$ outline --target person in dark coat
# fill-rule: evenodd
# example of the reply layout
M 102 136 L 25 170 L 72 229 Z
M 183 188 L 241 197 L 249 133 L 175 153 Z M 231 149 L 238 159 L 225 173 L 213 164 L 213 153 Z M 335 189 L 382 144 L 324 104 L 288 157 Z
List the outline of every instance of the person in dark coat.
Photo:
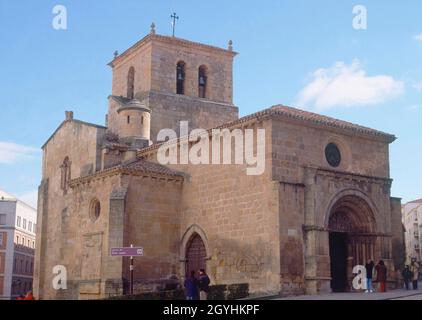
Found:
M 366 288 L 366 292 L 374 292 L 372 284 L 373 275 L 374 263 L 371 259 L 368 259 L 367 263 L 365 264 L 367 285 Z
M 419 270 L 420 267 L 415 258 L 411 259 L 410 270 L 412 273 L 412 282 L 413 290 L 417 290 L 418 288 Z
M 187 277 L 184 283 L 184 285 L 186 292 L 186 299 L 189 300 L 197 300 L 198 298 L 198 281 L 195 276 L 195 271 L 191 271 L 191 273 L 189 277 Z
M 379 292 L 386 292 L 387 273 L 387 269 L 383 260 L 380 260 L 375 269 L 377 273 L 377 277 L 376 278 L 377 282 L 379 282 L 380 286 Z
M 402 274 L 403 278 L 406 289 L 407 290 L 409 290 L 409 285 L 412 280 L 413 275 L 408 265 L 407 264 L 402 272 Z
M 199 286 L 200 300 L 207 300 L 208 298 L 209 288 L 210 280 L 204 269 L 200 269 L 199 274 Z

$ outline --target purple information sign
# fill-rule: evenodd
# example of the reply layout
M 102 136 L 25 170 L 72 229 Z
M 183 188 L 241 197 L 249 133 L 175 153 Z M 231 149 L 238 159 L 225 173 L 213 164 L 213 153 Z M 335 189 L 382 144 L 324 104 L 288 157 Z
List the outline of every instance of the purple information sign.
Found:
M 111 248 L 111 253 L 110 251 L 111 256 L 120 256 L 124 257 L 133 256 L 143 256 L 143 248 L 141 247 L 121 247 L 119 248 Z

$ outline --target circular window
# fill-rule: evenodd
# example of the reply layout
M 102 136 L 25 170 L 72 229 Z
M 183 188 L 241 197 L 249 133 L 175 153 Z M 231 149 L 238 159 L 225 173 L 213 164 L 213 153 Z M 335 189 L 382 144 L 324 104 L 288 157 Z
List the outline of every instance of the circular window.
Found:
M 101 210 L 101 206 L 99 200 L 97 199 L 93 199 L 95 200 L 92 200 L 90 208 L 90 218 L 93 222 L 97 220 L 99 218 Z
M 339 149 L 337 145 L 333 143 L 329 143 L 326 147 L 325 150 L 325 154 L 327 162 L 333 167 L 337 167 L 340 165 L 341 161 L 341 154 Z

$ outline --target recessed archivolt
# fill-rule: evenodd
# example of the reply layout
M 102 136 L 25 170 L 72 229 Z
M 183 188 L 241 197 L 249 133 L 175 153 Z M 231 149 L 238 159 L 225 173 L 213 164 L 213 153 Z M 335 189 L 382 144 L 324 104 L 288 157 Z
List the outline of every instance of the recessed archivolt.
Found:
M 376 214 L 377 210 L 368 197 L 362 193 L 356 190 L 348 190 L 340 193 L 333 199 L 327 211 L 325 225 L 329 231 L 361 233 L 372 233 L 376 232 Z

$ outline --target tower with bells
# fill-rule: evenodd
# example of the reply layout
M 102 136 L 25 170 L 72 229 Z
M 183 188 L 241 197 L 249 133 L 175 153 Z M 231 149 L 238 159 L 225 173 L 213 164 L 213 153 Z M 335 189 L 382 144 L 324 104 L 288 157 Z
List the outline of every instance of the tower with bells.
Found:
M 110 133 L 117 136 L 133 149 L 139 149 L 148 146 L 157 141 L 157 135 L 161 129 L 172 129 L 179 134 L 180 121 L 188 121 L 190 129 L 200 128 L 207 129 L 238 119 L 238 108 L 233 105 L 233 60 L 237 53 L 233 51 L 231 40 L 227 49 L 220 48 L 186 40 L 173 36 L 158 35 L 155 30 L 156 25 L 152 24 L 150 33 L 121 54 L 115 53 L 114 59 L 109 63 L 113 73 L 112 86 L 112 93 L 109 98 L 109 108 L 107 116 L 107 126 Z

